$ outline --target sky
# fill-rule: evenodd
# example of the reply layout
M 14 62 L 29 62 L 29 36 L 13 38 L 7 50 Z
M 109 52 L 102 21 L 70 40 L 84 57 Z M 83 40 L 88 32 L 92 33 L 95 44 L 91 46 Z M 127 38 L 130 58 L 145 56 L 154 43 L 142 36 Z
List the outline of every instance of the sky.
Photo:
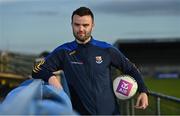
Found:
M 74 39 L 72 32 L 71 25 L 71 15 L 73 11 L 81 6 L 86 6 L 90 8 L 93 12 L 95 16 L 95 27 L 92 33 L 93 37 L 99 40 L 105 41 L 112 44 L 119 39 L 145 39 L 152 38 L 156 39 L 161 38 L 167 38 L 180 37 L 180 0 L 0 0 L 0 50 L 12 51 L 24 53 L 40 53 L 46 50 L 51 51 L 60 45 L 66 42 L 73 41 Z

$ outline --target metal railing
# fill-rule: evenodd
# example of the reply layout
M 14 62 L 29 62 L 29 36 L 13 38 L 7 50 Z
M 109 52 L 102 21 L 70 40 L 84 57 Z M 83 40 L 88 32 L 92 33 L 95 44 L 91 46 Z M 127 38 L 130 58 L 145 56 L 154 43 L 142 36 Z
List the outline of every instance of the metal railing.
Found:
M 143 114 L 148 115 L 169 115 L 171 114 L 176 115 L 180 114 L 180 110 L 179 112 L 180 106 L 180 98 L 172 97 L 174 96 L 169 96 L 159 93 L 151 91 L 150 90 L 149 97 L 149 105 L 147 109 L 145 110 L 144 111 L 135 109 L 135 103 L 136 99 L 135 98 L 125 101 L 119 101 L 120 105 L 120 108 L 121 114 L 126 115 L 139 115 Z M 167 105 L 170 109 L 166 108 Z M 171 110 L 173 111 L 170 111 Z
M 160 93 L 152 92 L 151 90 L 150 95 L 155 97 L 156 99 L 156 113 L 157 115 L 161 115 L 161 99 L 164 99 L 169 101 L 174 102 L 180 105 L 180 98 L 172 97 L 174 96 L 168 96 Z M 179 108 L 180 110 L 180 107 Z

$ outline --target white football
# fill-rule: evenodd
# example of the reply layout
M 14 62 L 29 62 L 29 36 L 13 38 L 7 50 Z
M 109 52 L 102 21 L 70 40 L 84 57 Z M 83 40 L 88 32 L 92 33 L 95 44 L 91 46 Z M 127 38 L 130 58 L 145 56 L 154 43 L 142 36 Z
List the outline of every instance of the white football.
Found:
M 116 96 L 118 98 L 122 100 L 126 100 L 131 98 L 135 95 L 138 88 L 137 82 L 136 82 L 134 78 L 128 75 L 120 75 L 122 76 L 118 76 L 113 82 L 113 89 Z

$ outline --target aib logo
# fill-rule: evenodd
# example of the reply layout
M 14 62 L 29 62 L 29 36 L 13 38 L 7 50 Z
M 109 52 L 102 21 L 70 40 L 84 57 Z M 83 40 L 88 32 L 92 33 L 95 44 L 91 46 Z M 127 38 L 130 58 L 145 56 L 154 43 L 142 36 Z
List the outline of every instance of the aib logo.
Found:
M 116 92 L 118 92 L 126 96 L 128 96 L 130 92 L 133 85 L 133 84 L 121 79 L 117 88 Z

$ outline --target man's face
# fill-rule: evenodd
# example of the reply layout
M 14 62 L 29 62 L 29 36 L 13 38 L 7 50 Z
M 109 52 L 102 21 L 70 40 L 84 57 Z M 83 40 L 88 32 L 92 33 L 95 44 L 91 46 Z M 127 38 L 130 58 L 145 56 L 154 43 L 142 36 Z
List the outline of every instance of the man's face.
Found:
M 72 24 L 73 34 L 77 40 L 82 41 L 80 42 L 85 42 L 91 35 L 92 29 L 94 25 L 94 24 L 90 15 L 81 16 L 77 15 L 74 15 L 73 17 Z

